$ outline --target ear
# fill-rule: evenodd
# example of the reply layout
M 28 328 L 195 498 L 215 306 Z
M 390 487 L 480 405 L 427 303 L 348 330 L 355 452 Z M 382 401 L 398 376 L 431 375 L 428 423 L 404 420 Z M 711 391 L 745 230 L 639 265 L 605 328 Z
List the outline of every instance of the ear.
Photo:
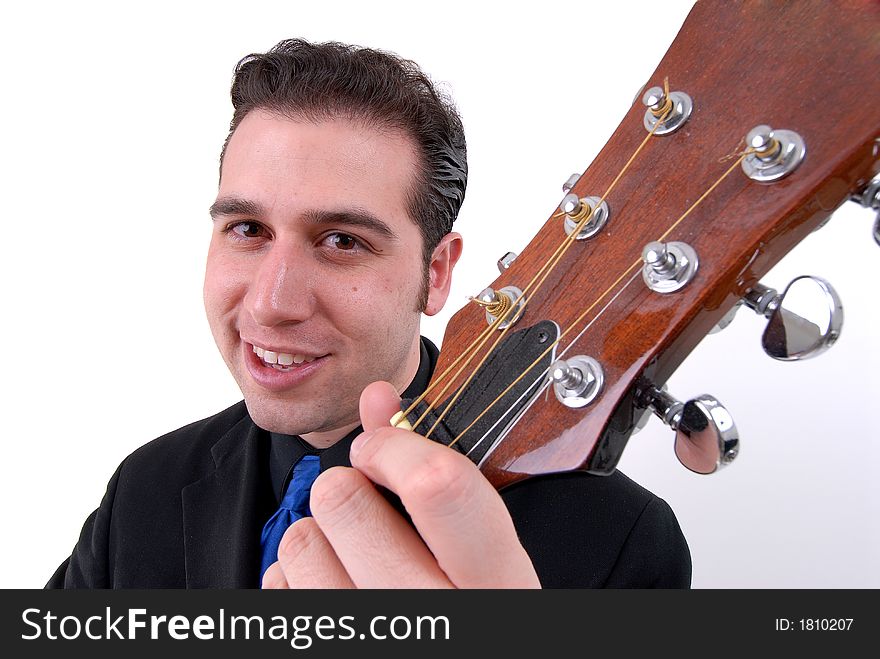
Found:
M 428 301 L 424 310 L 425 315 L 431 316 L 437 314 L 444 306 L 449 294 L 452 276 L 452 272 L 462 253 L 463 242 L 460 234 L 451 231 L 443 237 L 433 252 L 429 266 L 428 273 L 429 288 L 428 293 Z

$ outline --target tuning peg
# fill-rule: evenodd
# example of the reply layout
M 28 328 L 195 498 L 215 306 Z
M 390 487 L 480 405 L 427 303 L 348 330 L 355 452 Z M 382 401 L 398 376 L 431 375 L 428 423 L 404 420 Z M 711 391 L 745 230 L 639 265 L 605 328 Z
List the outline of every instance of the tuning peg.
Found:
M 522 290 L 515 286 L 504 286 L 497 291 L 490 287 L 485 288 L 476 298 L 469 298 L 474 302 L 485 309 L 486 324 L 491 325 L 500 317 L 504 317 L 495 329 L 503 330 L 516 323 L 521 317 L 525 311 L 526 300 Z
M 497 264 L 500 273 L 504 273 L 510 267 L 513 262 L 517 257 L 517 254 L 513 252 L 506 252 L 502 257 L 498 259 Z
M 676 241 L 665 243 L 657 241 L 652 241 L 645 246 L 642 253 L 643 265 L 642 274 L 645 284 L 652 290 L 659 293 L 669 293 L 679 290 L 692 280 L 698 268 L 698 259 L 695 250 L 688 244 Z
M 562 189 L 565 195 L 559 206 L 560 211 L 564 216 L 564 228 L 567 235 L 571 235 L 582 221 L 587 217 L 590 217 L 581 227 L 576 237 L 577 240 L 584 240 L 597 234 L 604 226 L 610 215 L 610 210 L 606 201 L 598 196 L 587 196 L 582 198 L 571 191 L 578 181 L 581 175 L 574 173 L 562 184 Z
M 584 407 L 596 399 L 601 392 L 604 382 L 604 372 L 598 361 L 588 356 L 578 355 L 567 360 L 559 359 L 552 364 L 549 370 L 549 377 L 552 382 L 557 400 L 567 407 L 575 408 Z
M 745 136 L 746 144 L 753 151 L 742 160 L 741 166 L 746 175 L 753 180 L 766 183 L 774 182 L 788 175 L 796 169 L 806 156 L 806 146 L 800 135 L 794 131 L 783 129 L 774 129 L 764 124 L 755 127 Z
M 668 96 L 662 87 L 654 86 L 645 91 L 641 101 L 647 108 L 644 115 L 643 122 L 645 129 L 657 136 L 673 133 L 686 123 L 693 109 L 693 102 L 689 95 L 680 91 L 671 91 Z
M 579 173 L 574 173 L 562 184 L 562 189 L 565 194 L 568 194 L 574 186 L 578 181 L 580 177 Z
M 813 357 L 827 350 L 839 337 L 843 321 L 843 308 L 838 295 L 830 283 L 818 277 L 800 276 L 791 281 L 780 296 L 776 290 L 758 283 L 747 291 L 743 299 L 744 304 L 769 320 L 762 337 L 763 350 L 772 358 L 784 361 L 792 361 Z
M 873 236 L 876 243 L 880 246 L 880 174 L 878 174 L 860 192 L 852 195 L 851 199 L 866 208 L 870 208 L 878 211 L 873 227 Z
M 732 462 L 739 453 L 739 438 L 737 429 L 731 415 L 712 395 L 704 394 L 683 403 L 650 382 L 636 393 L 639 406 L 647 407 L 667 425 L 676 431 L 674 448 L 676 456 L 682 465 L 692 471 L 702 474 L 710 474 Z

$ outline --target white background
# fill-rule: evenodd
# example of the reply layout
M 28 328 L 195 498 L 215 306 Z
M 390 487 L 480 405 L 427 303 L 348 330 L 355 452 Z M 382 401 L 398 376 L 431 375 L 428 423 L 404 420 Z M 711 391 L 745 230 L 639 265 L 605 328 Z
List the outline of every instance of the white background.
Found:
M 0 489 L 4 531 L 0 587 L 41 587 L 73 547 L 84 519 L 97 506 L 111 472 L 129 452 L 154 437 L 238 401 L 239 393 L 215 349 L 202 311 L 201 280 L 210 224 L 207 211 L 216 191 L 218 154 L 231 116 L 228 89 L 234 64 L 246 53 L 266 50 L 284 37 L 331 39 L 388 49 L 415 60 L 455 96 L 467 128 L 471 176 L 466 201 L 457 226 L 467 242 L 447 311 L 424 325 L 424 332 L 439 343 L 448 316 L 496 277 L 495 260 L 507 250 L 520 251 L 557 204 L 567 175 L 584 170 L 615 127 L 671 42 L 691 3 L 672 0 L 660 4 L 543 1 L 539 3 L 255 2 L 155 3 L 141 9 L 127 3 L 20 3 L 5 9 L 0 34 L 0 94 L 3 312 L 2 333 L 2 475 Z M 847 317 L 840 342 L 814 361 L 781 365 L 764 356 L 758 342 L 764 323 L 744 311 L 724 333 L 709 336 L 671 379 L 669 390 L 681 398 L 710 391 L 728 406 L 740 429 L 744 449 L 735 464 L 719 474 L 701 478 L 679 467 L 671 451 L 672 434 L 656 420 L 632 440 L 619 467 L 672 504 L 691 546 L 695 587 L 878 587 L 880 541 L 877 413 L 876 292 L 880 250 L 869 237 L 873 215 L 849 203 L 764 279 L 777 289 L 801 272 L 828 277 L 844 299 Z

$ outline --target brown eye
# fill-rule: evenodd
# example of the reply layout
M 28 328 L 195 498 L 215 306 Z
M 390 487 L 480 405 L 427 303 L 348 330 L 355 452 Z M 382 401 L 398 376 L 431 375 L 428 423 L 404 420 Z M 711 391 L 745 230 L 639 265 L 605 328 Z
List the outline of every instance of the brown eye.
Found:
M 262 229 L 261 225 L 253 222 L 240 222 L 231 227 L 232 231 L 242 237 L 251 238 L 259 237 Z
M 356 239 L 346 234 L 338 233 L 329 235 L 329 239 L 335 248 L 345 251 L 350 251 L 356 248 L 358 244 Z

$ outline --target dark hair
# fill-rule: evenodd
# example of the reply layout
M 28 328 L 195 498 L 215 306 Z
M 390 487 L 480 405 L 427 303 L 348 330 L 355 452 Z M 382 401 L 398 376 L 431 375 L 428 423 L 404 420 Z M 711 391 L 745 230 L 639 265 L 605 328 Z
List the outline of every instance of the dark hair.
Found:
M 237 63 L 231 90 L 234 113 L 221 156 L 221 165 L 230 138 L 239 124 L 252 109 L 263 109 L 293 118 L 319 121 L 339 117 L 366 121 L 374 125 L 402 130 L 416 142 L 421 165 L 408 196 L 409 214 L 420 229 L 423 240 L 423 257 L 427 266 L 434 249 L 444 235 L 450 232 L 464 198 L 467 179 L 466 143 L 461 120 L 450 99 L 441 94 L 415 63 L 386 52 L 333 42 L 315 44 L 299 39 L 281 41 L 266 54 L 250 54 Z

